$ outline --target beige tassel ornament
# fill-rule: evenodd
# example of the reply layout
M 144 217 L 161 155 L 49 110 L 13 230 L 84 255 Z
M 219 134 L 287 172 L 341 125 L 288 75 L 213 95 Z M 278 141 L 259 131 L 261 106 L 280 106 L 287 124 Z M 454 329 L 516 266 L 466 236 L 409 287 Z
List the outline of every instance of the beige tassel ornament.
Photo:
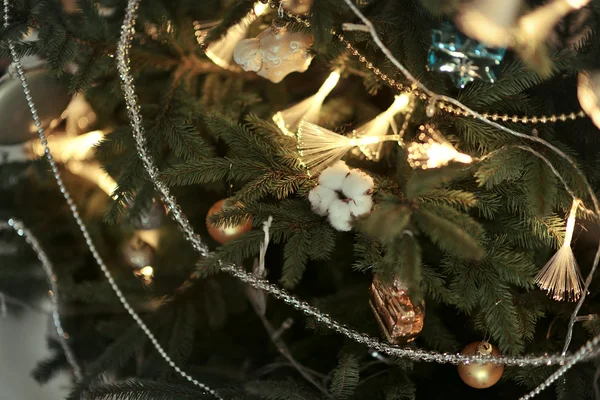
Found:
M 397 126 L 394 119 L 394 116 L 409 107 L 411 99 L 409 95 L 404 93 L 396 97 L 394 103 L 385 111 L 372 120 L 356 129 L 354 132 L 356 137 L 379 137 L 387 135 L 391 127 L 394 134 L 399 134 Z M 377 161 L 380 159 L 383 142 L 380 142 L 375 144 L 360 146 L 359 149 L 368 159 Z
M 298 147 L 301 160 L 307 168 L 310 174 L 318 174 L 324 169 L 338 161 L 350 150 L 355 147 L 374 145 L 384 141 L 399 141 L 403 138 L 399 135 L 369 136 L 362 137 L 350 136 L 344 136 L 319 126 L 306 121 L 302 121 L 298 130 Z
M 580 204 L 580 199 L 574 199 L 567 221 L 566 230 L 564 241 L 561 247 L 538 274 L 536 280 L 537 285 L 544 290 L 555 300 L 560 301 L 564 300 L 571 301 L 577 301 L 580 297 L 583 286 L 583 281 L 571 247 L 577 211 Z
M 325 99 L 335 87 L 339 81 L 340 77 L 340 72 L 336 70 L 331 73 L 317 92 L 316 94 L 284 110 L 277 113 L 273 116 L 273 120 L 283 133 L 293 137 L 302 120 L 312 123 L 318 123 L 321 109 Z

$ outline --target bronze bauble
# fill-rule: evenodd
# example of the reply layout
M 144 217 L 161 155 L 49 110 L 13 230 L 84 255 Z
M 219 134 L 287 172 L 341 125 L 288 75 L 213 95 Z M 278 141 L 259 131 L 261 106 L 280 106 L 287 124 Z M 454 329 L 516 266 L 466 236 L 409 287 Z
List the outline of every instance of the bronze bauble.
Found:
M 211 237 L 220 244 L 224 244 L 238 237 L 244 233 L 250 231 L 252 227 L 252 219 L 248 218 L 243 224 L 234 226 L 215 226 L 210 220 L 210 218 L 213 214 L 218 213 L 223 210 L 226 200 L 221 200 L 217 202 L 209 209 L 206 220 L 207 229 Z
M 498 382 L 502 376 L 504 369 L 504 365 L 499 364 L 487 363 L 482 364 L 475 362 L 468 364 L 459 364 L 457 367 L 460 378 L 468 385 L 474 388 L 481 389 L 489 388 Z M 478 354 L 487 355 L 500 356 L 501 354 L 498 348 L 485 341 L 480 342 L 474 342 L 465 347 L 460 354 L 469 355 Z

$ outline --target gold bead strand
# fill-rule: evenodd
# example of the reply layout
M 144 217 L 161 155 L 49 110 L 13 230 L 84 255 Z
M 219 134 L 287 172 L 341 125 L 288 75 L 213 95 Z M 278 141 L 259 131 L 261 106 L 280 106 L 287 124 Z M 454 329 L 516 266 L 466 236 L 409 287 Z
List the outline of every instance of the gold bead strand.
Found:
M 378 77 L 383 81 L 400 92 L 411 93 L 416 97 L 422 100 L 427 100 L 428 96 L 416 88 L 402 84 L 393 79 L 376 67 L 364 56 L 354 46 L 342 33 L 338 33 L 335 29 L 331 30 L 332 35 L 344 45 L 346 49 Z M 582 109 L 577 112 L 573 112 L 565 114 L 546 116 L 523 116 L 504 114 L 504 115 L 485 113 L 481 115 L 493 121 L 509 122 L 526 124 L 551 123 L 564 122 L 581 118 L 585 118 L 586 114 Z M 440 102 L 438 108 L 443 111 L 461 117 L 469 117 L 476 118 L 472 114 L 448 103 Z M 307 19 L 284 10 L 285 15 L 306 27 L 310 27 L 310 23 Z

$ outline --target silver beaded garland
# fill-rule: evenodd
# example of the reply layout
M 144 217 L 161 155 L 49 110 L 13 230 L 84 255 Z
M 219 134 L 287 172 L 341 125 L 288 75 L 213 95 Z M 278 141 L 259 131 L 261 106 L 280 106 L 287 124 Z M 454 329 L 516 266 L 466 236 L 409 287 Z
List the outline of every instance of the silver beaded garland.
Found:
M 332 329 L 355 341 L 382 353 L 419 361 L 457 364 L 482 361 L 513 366 L 561 365 L 562 366 L 541 385 L 521 399 L 531 399 L 559 378 L 576 363 L 587 360 L 596 356 L 596 347 L 600 342 L 600 335 L 591 340 L 573 355 L 550 355 L 517 357 L 450 354 L 430 351 L 408 349 L 383 343 L 376 339 L 347 327 L 310 305 L 289 294 L 284 290 L 238 268 L 231 264 L 222 264 L 222 270 L 258 289 L 265 291 Z M 159 179 L 158 170 L 153 160 L 146 150 L 146 141 L 143 133 L 142 120 L 138 105 L 132 78 L 129 72 L 129 61 L 128 52 L 135 23 L 135 16 L 140 0 L 129 0 L 118 46 L 117 57 L 118 68 L 138 153 L 151 179 L 186 238 L 203 257 L 209 255 L 209 249 L 195 232 L 166 185 Z M 10 50 L 30 108 L 41 142 L 45 148 L 45 153 L 58 184 L 82 232 L 89 248 L 112 288 L 127 311 L 142 329 L 161 356 L 178 374 L 218 399 L 223 399 L 218 393 L 193 378 L 179 368 L 166 353 L 152 333 L 131 306 L 117 285 L 98 252 L 64 184 L 50 151 L 23 73 L 16 55 L 14 45 L 10 42 Z M 4 0 L 5 26 L 8 26 L 8 0 Z

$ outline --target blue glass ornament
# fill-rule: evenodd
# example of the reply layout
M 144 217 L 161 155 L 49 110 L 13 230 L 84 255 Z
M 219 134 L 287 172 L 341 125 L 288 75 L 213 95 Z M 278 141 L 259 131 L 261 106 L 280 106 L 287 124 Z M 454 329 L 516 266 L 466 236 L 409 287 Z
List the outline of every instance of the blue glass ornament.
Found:
M 451 74 L 452 80 L 457 87 L 462 89 L 469 83 L 477 79 L 491 83 L 495 83 L 496 75 L 494 70 L 501 62 L 506 52 L 506 48 L 490 48 L 473 39 L 459 32 L 452 23 L 446 22 L 437 29 L 432 29 L 432 44 L 428 53 L 427 66 L 428 70 Z

